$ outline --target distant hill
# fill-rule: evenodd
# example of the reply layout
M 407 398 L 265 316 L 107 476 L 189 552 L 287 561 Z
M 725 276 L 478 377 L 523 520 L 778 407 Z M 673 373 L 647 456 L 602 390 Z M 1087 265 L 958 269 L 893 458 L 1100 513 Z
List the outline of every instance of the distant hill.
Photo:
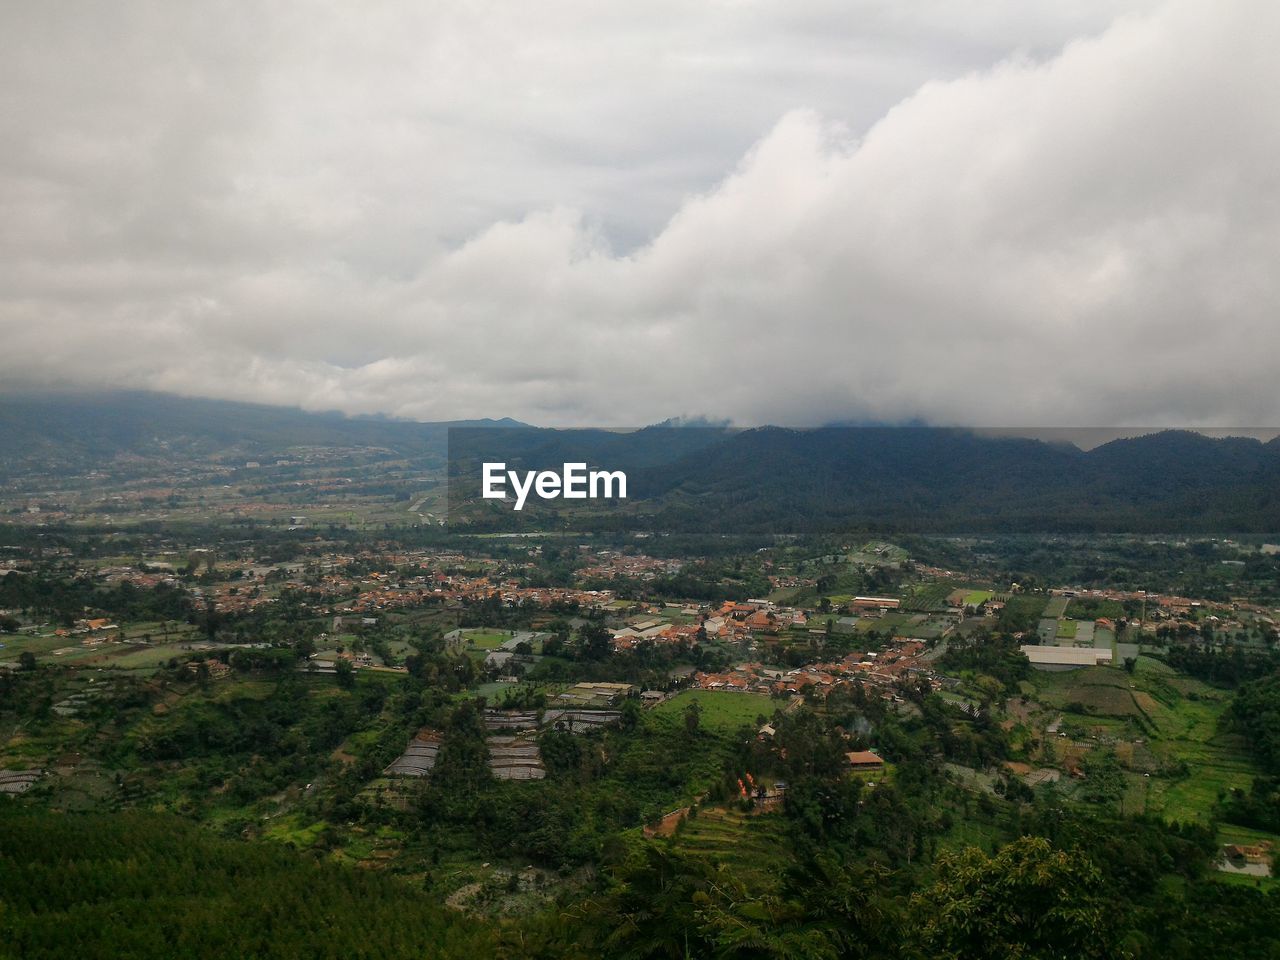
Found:
M 344 448 L 392 457 L 443 470 L 452 426 L 452 479 L 473 478 L 482 460 L 505 460 L 512 468 L 541 469 L 577 460 L 627 472 L 630 486 L 627 504 L 608 506 L 608 526 L 679 531 L 795 532 L 841 530 L 957 532 L 1020 531 L 1280 532 L 1280 440 L 1213 439 L 1188 431 L 1167 431 L 1107 443 L 1090 450 L 1033 439 L 983 436 L 961 428 L 891 427 L 732 430 L 721 426 L 660 425 L 632 432 L 536 429 L 510 419 L 423 423 L 141 393 L 0 397 L 0 475 L 69 470 L 133 458 L 155 461 L 267 459 L 299 447 Z M 479 527 L 500 529 L 537 520 L 537 510 L 520 517 L 490 501 L 474 518 Z M 575 511 L 569 522 L 586 527 L 605 518 Z
M 338 413 L 314 413 L 292 408 L 227 401 L 185 398 L 145 392 L 106 392 L 38 395 L 0 396 L 0 472 L 15 473 L 38 469 L 81 469 L 119 456 L 227 459 L 266 458 L 300 446 L 368 448 L 386 449 L 406 457 L 433 457 L 443 461 L 449 427 L 525 427 L 513 419 L 424 423 L 381 418 L 351 418 Z
M 1027 438 L 982 436 L 968 430 L 912 427 L 789 429 L 770 427 L 743 431 L 654 427 L 626 435 L 595 431 L 469 431 L 469 463 L 450 465 L 476 491 L 475 463 L 499 459 L 524 469 L 544 469 L 575 460 L 627 471 L 630 484 L 628 524 L 637 528 L 707 532 L 811 532 L 852 529 L 945 532 L 1023 531 L 1280 532 L 1280 443 L 1238 438 L 1212 439 L 1190 432 L 1170 431 L 1108 443 L 1086 452 L 1074 446 Z M 471 512 L 472 521 L 508 528 L 538 520 L 536 509 L 518 518 L 490 503 L 491 509 Z M 577 522 L 616 525 L 621 522 L 616 504 Z
M 907 427 L 809 430 L 760 429 L 735 434 L 707 454 L 685 459 L 651 475 L 649 490 L 663 505 L 656 515 L 670 528 L 681 513 L 696 514 L 697 522 L 714 529 L 730 520 L 758 529 L 797 530 L 868 526 L 884 529 L 947 531 L 1088 531 L 1092 530 L 1254 532 L 1280 531 L 1280 443 L 1237 438 L 1213 439 L 1179 430 L 1111 442 L 1090 451 L 1028 439 L 982 437 L 964 430 Z

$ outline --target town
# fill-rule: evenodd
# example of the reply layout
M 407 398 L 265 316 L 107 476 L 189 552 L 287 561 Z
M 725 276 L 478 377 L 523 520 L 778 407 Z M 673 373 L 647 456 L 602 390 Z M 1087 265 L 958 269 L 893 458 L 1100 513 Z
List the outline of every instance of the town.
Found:
M 1108 854 L 1109 882 L 1154 910 L 1168 882 L 1272 896 L 1280 826 L 1270 708 L 1280 656 L 1280 548 L 1264 536 L 689 534 L 642 530 L 544 529 L 484 532 L 450 524 L 437 464 L 406 462 L 355 449 L 293 450 L 271 460 L 119 462 L 87 473 L 18 471 L 0 489 L 0 800 L 12 813 L 150 817 L 166 837 L 176 816 L 217 842 L 260 844 L 397 884 L 408 883 L 436 924 L 478 924 L 475 936 L 525 944 L 531 917 L 562 915 L 580 901 L 611 916 L 623 907 L 609 890 L 652 857 L 662 870 L 726 871 L 753 905 L 811 896 L 788 879 L 835 849 L 858 869 L 909 871 L 1046 837 Z

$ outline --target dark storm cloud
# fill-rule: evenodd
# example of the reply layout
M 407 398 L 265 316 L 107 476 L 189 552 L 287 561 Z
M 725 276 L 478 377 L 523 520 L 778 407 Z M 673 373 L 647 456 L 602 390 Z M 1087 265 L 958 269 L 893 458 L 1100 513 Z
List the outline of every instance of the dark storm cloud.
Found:
M 1280 10 L 1268 3 L 1198 4 L 1073 4 L 1071 14 L 1012 1 L 981 3 L 271 5 L 259 10 L 214 4 L 10 5 L 0 14 L 0 208 L 0 374 L 7 386 L 126 386 L 427 418 L 510 414 L 548 423 L 642 423 L 681 413 L 785 424 L 870 417 L 1005 425 L 1280 423 L 1272 359 L 1280 350 L 1274 251 L 1280 248 L 1279 119 L 1268 103 L 1280 73 L 1270 49 Z

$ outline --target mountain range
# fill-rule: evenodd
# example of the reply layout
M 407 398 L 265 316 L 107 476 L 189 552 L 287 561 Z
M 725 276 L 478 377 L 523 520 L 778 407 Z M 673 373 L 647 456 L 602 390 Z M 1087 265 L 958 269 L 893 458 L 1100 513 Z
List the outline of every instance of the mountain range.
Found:
M 443 468 L 448 452 L 451 481 L 472 479 L 481 460 L 500 460 L 525 469 L 548 469 L 572 460 L 627 471 L 631 488 L 625 510 L 611 505 L 615 523 L 672 530 L 797 532 L 856 528 L 942 532 L 1023 531 L 1112 531 L 1260 533 L 1280 532 L 1280 439 L 1212 438 L 1189 431 L 1169 430 L 1105 443 L 1090 450 L 1026 437 L 983 435 L 967 429 L 911 426 L 801 429 L 659 426 L 628 432 L 537 428 L 508 419 L 426 423 L 139 393 L 0 396 L 0 472 L 12 476 L 35 471 L 79 470 L 119 459 L 266 459 L 302 447 L 362 448 Z M 498 527 L 529 518 L 491 511 L 474 514 L 476 523 Z

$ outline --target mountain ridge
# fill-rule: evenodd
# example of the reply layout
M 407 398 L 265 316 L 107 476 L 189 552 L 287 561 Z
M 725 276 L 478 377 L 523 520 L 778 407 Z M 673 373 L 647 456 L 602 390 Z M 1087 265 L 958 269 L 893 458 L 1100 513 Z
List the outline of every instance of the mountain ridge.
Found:
M 895 426 L 734 429 L 722 426 L 656 425 L 633 431 L 553 429 L 530 426 L 511 419 L 440 422 L 408 421 L 133 392 L 0 397 L 0 473 L 81 472 L 113 460 L 265 460 L 302 447 L 354 448 L 448 472 L 455 481 L 475 473 L 479 462 L 500 460 L 525 469 L 548 469 L 574 460 L 629 472 L 626 524 L 671 529 L 805 530 L 873 526 L 884 529 L 979 530 L 992 529 L 1280 531 L 1280 439 L 1214 438 L 1187 430 L 1167 430 L 1114 440 L 1089 449 L 1030 437 L 986 434 L 962 427 Z M 512 518 L 494 514 L 486 523 L 507 524 Z

